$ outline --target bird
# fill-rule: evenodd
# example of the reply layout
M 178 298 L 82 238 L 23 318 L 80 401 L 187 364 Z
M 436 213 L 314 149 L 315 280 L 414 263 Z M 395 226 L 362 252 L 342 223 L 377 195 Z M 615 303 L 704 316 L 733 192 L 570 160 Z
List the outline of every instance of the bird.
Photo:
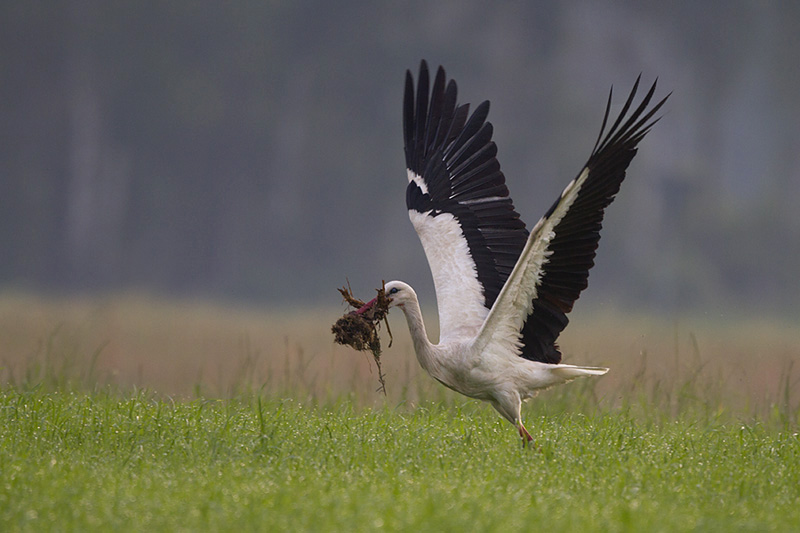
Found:
M 588 283 L 588 272 L 594 264 L 605 209 L 616 196 L 639 143 L 661 117 L 653 118 L 670 94 L 651 106 L 658 79 L 636 106 L 632 106 L 641 80 L 640 74 L 616 119 L 608 129 L 613 89 L 609 93 L 600 132 L 586 164 L 529 232 L 515 208 L 498 161 L 492 123 L 488 122 L 489 100 L 481 102 L 470 115 L 469 104 L 457 104 L 457 85 L 440 65 L 431 86 L 427 61 L 421 61 L 416 87 L 411 70 L 406 71 L 403 107 L 403 131 L 407 175 L 406 202 L 411 223 L 419 236 L 433 277 L 439 315 L 440 335 L 436 345 L 429 340 L 416 291 L 404 281 L 390 281 L 383 286 L 390 305 L 404 311 L 418 362 L 427 373 L 443 385 L 466 396 L 487 402 L 517 429 L 524 447 L 534 440 L 521 419 L 522 402 L 536 395 L 538 391 L 585 376 L 606 375 L 609 368 L 564 364 L 556 340 L 568 323 L 567 315 Z M 374 299 L 358 311 L 362 313 L 375 304 Z

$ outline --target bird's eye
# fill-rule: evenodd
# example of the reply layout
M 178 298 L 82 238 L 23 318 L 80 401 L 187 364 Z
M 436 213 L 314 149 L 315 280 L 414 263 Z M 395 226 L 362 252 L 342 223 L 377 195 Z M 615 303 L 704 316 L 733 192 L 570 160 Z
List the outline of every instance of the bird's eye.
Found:
M 396 287 L 390 289 L 389 294 L 395 294 L 400 290 Z

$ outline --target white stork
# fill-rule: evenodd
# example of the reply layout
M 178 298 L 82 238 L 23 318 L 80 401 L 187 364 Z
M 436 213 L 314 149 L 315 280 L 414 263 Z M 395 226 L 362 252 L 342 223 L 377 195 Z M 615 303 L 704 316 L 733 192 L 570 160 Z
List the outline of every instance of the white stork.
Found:
M 463 395 L 489 402 L 500 414 L 517 427 L 524 445 L 533 440 L 521 419 L 521 403 L 542 389 L 581 377 L 604 375 L 608 368 L 560 364 L 561 354 L 555 340 L 568 323 L 567 314 L 588 282 L 588 270 L 593 266 L 604 210 L 617 194 L 638 144 L 658 119 L 650 120 L 667 98 L 648 109 L 656 87 L 655 82 L 640 104 L 627 116 L 637 90 L 638 78 L 617 119 L 604 136 L 612 101 L 609 97 L 599 137 L 586 164 L 529 234 L 514 207 L 497 159 L 492 124 L 486 121 L 490 102 L 485 101 L 468 117 L 469 104 L 458 105 L 456 82 L 446 80 L 444 69 L 439 67 L 430 93 L 428 65 L 422 60 L 415 98 L 412 73 L 406 73 L 403 122 L 408 181 L 406 200 L 411 221 L 420 238 L 433 275 L 439 313 L 440 341 L 434 345 L 428 338 L 416 293 L 406 282 L 392 281 L 385 285 L 386 294 L 405 314 L 419 363 L 433 378 Z

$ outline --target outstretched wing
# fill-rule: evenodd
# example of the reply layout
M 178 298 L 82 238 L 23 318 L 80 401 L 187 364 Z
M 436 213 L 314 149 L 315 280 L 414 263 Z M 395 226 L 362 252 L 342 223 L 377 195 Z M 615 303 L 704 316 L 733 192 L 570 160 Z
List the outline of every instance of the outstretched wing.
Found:
M 558 199 L 534 227 L 514 269 L 491 311 L 476 342 L 484 348 L 491 342 L 495 348 L 532 360 L 550 363 L 560 363 L 561 356 L 555 341 L 568 322 L 566 314 L 570 312 L 581 291 L 587 287 L 589 270 L 593 266 L 605 209 L 615 197 L 625 176 L 626 170 L 637 151 L 638 144 L 658 119 L 650 120 L 670 95 L 648 109 L 656 87 L 655 82 L 638 107 L 627 117 L 639 84 L 638 78 L 629 97 L 607 134 L 603 136 L 609 116 L 611 101 L 610 94 L 600 134 L 589 160 L 576 178 L 567 186 Z
M 406 76 L 403 119 L 405 151 L 409 182 L 406 199 L 410 219 L 420 238 L 433 275 L 440 318 L 440 341 L 472 338 L 477 334 L 515 264 L 526 242 L 527 232 L 514 207 L 496 157 L 497 149 L 492 139 L 493 127 L 487 120 L 489 102 L 485 101 L 468 117 L 469 105 L 457 105 L 457 84 L 451 79 L 448 83 L 443 68 L 439 67 L 430 93 L 427 62 L 422 61 L 415 94 L 413 78 L 409 71 Z

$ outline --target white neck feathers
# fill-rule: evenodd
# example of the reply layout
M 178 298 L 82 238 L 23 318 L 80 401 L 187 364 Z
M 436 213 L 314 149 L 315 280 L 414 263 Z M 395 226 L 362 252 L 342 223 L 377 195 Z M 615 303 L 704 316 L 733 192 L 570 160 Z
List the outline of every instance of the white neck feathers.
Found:
M 403 311 L 406 318 L 418 361 L 423 368 L 431 374 L 436 375 L 436 369 L 438 365 L 434 355 L 435 347 L 430 341 L 427 335 L 421 311 L 418 300 L 414 298 L 399 306 Z

